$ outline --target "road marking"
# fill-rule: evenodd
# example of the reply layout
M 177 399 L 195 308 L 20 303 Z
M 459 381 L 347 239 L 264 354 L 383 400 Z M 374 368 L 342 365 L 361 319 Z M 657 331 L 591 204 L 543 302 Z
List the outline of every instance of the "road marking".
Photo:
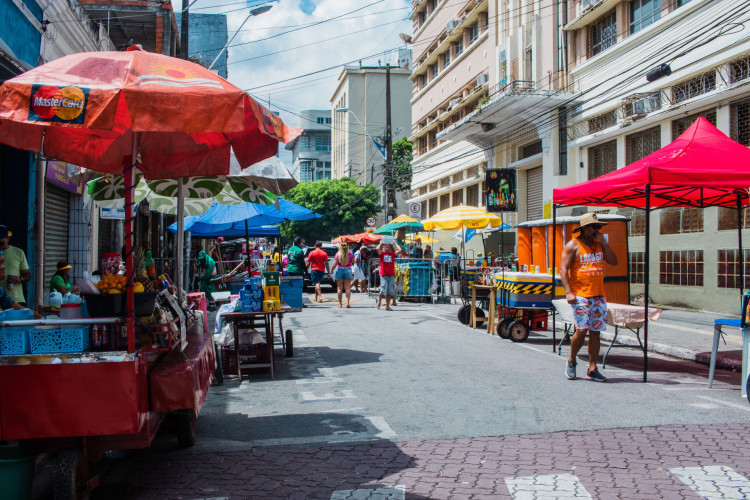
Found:
M 727 406 L 745 411 L 750 411 L 750 406 L 743 404 L 738 404 L 729 402 L 714 398 L 706 396 L 697 396 L 697 397 L 705 400 L 710 401 Z
M 356 397 L 351 390 L 345 390 L 338 391 L 339 395 L 334 392 L 326 393 L 320 396 L 316 396 L 313 392 L 300 392 L 301 396 L 304 401 L 316 401 L 331 400 L 352 399 Z
M 397 485 L 393 488 L 389 488 L 385 487 L 368 489 L 342 490 L 334 491 L 331 497 L 331 500 L 401 500 L 405 499 L 405 486 L 401 485 Z
M 538 498 L 547 500 L 560 499 L 592 499 L 591 495 L 587 492 L 583 485 L 574 474 L 552 474 L 550 475 L 541 475 L 522 477 L 506 478 L 505 481 L 511 495 L 515 499 L 529 499 L 534 500 Z
M 750 481 L 743 476 L 735 472 L 732 468 L 724 466 L 703 466 L 699 467 L 669 468 L 670 473 L 675 475 L 692 490 L 703 498 L 708 499 L 747 499 L 750 495 Z
M 370 422 L 376 429 L 380 431 L 379 433 L 375 434 L 375 436 L 384 439 L 390 439 L 396 436 L 396 434 L 382 416 L 365 416 L 364 418 L 370 421 Z

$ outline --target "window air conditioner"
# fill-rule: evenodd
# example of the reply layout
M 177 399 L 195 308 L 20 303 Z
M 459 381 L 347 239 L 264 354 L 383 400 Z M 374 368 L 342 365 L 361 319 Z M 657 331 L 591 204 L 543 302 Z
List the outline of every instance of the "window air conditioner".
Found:
M 483 85 L 489 81 L 489 74 L 487 73 L 483 73 L 478 76 L 476 80 L 477 86 L 479 86 Z
M 461 20 L 457 19 L 453 19 L 453 20 L 448 21 L 446 25 L 446 32 L 450 32 L 454 30 L 460 25 L 461 21 Z
M 455 106 L 459 103 L 461 102 L 461 98 L 456 98 L 449 101 L 449 107 L 453 108 Z

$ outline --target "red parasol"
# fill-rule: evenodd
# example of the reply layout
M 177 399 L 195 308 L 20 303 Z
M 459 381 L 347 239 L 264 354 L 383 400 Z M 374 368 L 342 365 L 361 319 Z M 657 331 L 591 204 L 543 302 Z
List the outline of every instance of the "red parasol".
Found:
M 31 151 L 101 172 L 123 174 L 125 182 L 126 236 L 127 267 L 129 275 L 127 294 L 128 351 L 134 352 L 132 233 L 134 170 L 136 156 L 139 168 L 147 179 L 229 174 L 231 148 L 243 168 L 277 153 L 278 143 L 290 141 L 302 131 L 288 127 L 274 114 L 262 107 L 243 91 L 207 69 L 188 61 L 143 51 L 135 46 L 124 52 L 98 52 L 73 54 L 47 63 L 3 83 L 0 89 L 0 142 L 16 148 Z
M 371 233 L 368 232 L 364 233 L 360 233 L 352 235 L 343 235 L 336 238 L 331 241 L 334 243 L 345 243 L 350 244 L 359 243 L 363 243 L 366 245 L 371 245 L 377 243 L 382 239 L 382 235 L 378 235 Z

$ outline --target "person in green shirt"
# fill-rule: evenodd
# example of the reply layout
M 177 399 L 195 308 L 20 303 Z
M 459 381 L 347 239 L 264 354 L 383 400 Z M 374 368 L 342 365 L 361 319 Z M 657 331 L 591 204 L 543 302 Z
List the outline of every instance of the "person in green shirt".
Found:
M 197 256 L 197 268 L 204 268 L 205 270 L 199 279 L 200 283 L 200 291 L 205 293 L 208 304 L 208 310 L 213 312 L 216 308 L 216 304 L 212 294 L 216 290 L 211 280 L 214 274 L 216 263 L 206 252 L 201 250 Z
M 23 283 L 30 281 L 31 277 L 29 266 L 24 251 L 9 244 L 13 233 L 5 226 L 0 224 L 0 249 L 4 254 L 6 270 L 6 277 L 0 280 L 0 287 L 16 302 L 25 307 L 26 303 L 23 290 Z
M 57 269 L 50 281 L 50 292 L 57 291 L 64 295 L 69 292 L 73 292 L 78 291 L 78 287 L 73 287 L 69 281 L 69 273 L 72 266 L 64 261 L 57 262 Z
M 302 237 L 295 237 L 293 246 L 288 250 L 288 256 L 289 262 L 287 270 L 288 275 L 293 276 L 304 276 L 306 265 L 303 248 L 301 248 L 302 242 Z

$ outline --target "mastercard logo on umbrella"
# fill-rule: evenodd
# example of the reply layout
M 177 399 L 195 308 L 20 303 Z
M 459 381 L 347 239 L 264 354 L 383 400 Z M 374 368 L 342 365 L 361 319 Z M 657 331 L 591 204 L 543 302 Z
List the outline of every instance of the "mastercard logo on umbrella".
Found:
M 79 124 L 84 123 L 89 92 L 88 88 L 73 86 L 62 87 L 53 85 L 35 84 L 32 87 L 28 120 L 36 121 Z

